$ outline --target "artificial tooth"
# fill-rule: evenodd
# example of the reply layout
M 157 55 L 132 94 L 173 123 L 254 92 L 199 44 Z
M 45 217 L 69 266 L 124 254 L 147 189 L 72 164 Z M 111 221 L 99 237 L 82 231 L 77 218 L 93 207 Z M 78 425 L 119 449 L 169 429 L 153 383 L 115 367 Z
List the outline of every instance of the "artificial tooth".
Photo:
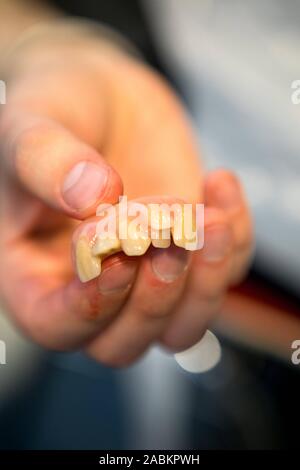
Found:
M 174 217 L 174 223 L 171 229 L 173 240 L 175 245 L 190 251 L 193 251 L 197 249 L 197 236 L 196 223 L 195 216 L 192 210 L 186 210 L 189 208 L 185 208 L 182 205 L 181 208 L 175 212 Z
M 97 237 L 92 248 L 92 254 L 96 256 L 97 255 L 102 257 L 100 258 L 106 257 L 115 253 L 121 250 L 121 245 L 120 241 L 114 233 L 111 237 L 107 237 L 103 238 Z
M 101 271 L 101 261 L 99 257 L 93 256 L 88 240 L 84 236 L 78 240 L 76 247 L 76 266 L 77 272 L 79 277 L 82 282 L 87 282 L 95 278 L 100 275 Z
M 157 230 L 152 228 L 151 231 L 151 237 L 152 245 L 156 248 L 167 248 L 171 245 L 170 229 L 161 230 Z
M 156 230 L 169 229 L 171 228 L 173 224 L 170 211 L 168 208 L 161 207 L 164 205 L 154 204 L 150 203 L 148 206 L 148 212 L 149 224 L 151 228 Z
M 151 243 L 151 239 L 148 233 L 148 228 L 143 228 L 139 225 L 137 226 L 133 222 L 128 222 L 127 231 L 127 238 L 121 238 L 121 246 L 126 255 L 131 256 L 140 256 L 144 254 L 148 249 Z

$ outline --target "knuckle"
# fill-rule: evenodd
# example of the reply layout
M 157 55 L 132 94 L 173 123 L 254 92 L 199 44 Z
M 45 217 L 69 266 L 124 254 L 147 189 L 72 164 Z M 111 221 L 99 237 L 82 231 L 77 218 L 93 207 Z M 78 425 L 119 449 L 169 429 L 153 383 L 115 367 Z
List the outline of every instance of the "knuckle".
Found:
M 227 286 L 227 279 L 225 280 L 223 279 L 216 284 L 214 285 L 210 284 L 202 287 L 201 291 L 199 292 L 197 296 L 199 301 L 203 301 L 206 302 L 210 304 L 214 304 L 219 298 L 223 296 Z
M 148 319 L 158 319 L 163 318 L 169 315 L 170 313 L 170 309 L 165 305 L 163 299 L 161 302 L 157 302 L 150 304 L 146 304 L 144 303 L 139 305 L 138 310 L 138 315 L 143 318 Z
M 27 127 L 23 128 L 17 135 L 16 142 L 16 149 L 19 150 L 27 149 L 29 150 L 37 144 L 46 134 L 49 128 L 48 124 L 44 122 L 36 121 Z

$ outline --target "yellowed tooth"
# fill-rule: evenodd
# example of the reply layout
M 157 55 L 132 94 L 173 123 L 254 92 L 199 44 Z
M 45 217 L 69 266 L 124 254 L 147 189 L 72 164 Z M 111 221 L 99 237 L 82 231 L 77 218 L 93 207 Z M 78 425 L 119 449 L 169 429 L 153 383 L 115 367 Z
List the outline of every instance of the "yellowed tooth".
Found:
M 196 220 L 195 215 L 191 207 L 180 205 L 175 212 L 174 217 L 174 223 L 171 229 L 174 244 L 179 247 L 183 248 L 190 251 L 195 251 L 197 248 L 197 239 Z
M 92 255 L 91 248 L 88 241 L 84 236 L 78 240 L 76 247 L 76 266 L 77 272 L 79 277 L 82 282 L 87 282 L 95 278 L 100 275 L 101 271 L 101 262 L 100 258 Z
M 173 223 L 170 211 L 164 204 L 158 204 L 150 203 L 148 206 L 148 216 L 149 224 L 151 228 L 156 230 L 169 229 L 172 227 Z
M 152 245 L 156 248 L 167 248 L 170 246 L 171 242 L 170 229 L 161 230 L 157 230 L 153 228 L 151 228 L 151 239 Z
M 121 245 L 120 241 L 117 236 L 114 234 L 110 237 L 106 237 L 102 239 L 102 238 L 98 237 L 96 238 L 93 246 L 92 247 L 92 254 L 95 256 L 101 256 L 102 259 L 117 252 L 121 250 Z
M 148 227 L 144 228 L 139 225 L 137 226 L 134 221 L 127 221 L 127 237 L 120 240 L 122 249 L 126 255 L 131 256 L 140 256 L 144 254 L 148 249 L 151 243 L 151 239 L 148 233 Z M 121 221 L 120 224 L 125 223 Z

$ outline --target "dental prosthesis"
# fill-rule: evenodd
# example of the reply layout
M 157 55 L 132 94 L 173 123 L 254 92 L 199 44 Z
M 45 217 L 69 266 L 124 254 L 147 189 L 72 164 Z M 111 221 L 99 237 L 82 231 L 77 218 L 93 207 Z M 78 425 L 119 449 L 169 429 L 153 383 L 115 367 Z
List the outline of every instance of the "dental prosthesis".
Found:
M 93 230 L 87 229 L 81 233 L 77 241 L 75 251 L 75 262 L 78 275 L 82 282 L 88 282 L 101 274 L 101 264 L 104 259 L 114 254 L 122 251 L 128 256 L 140 256 L 146 253 L 151 244 L 156 248 L 164 249 L 169 247 L 172 239 L 175 245 L 190 251 L 199 250 L 196 217 L 191 204 L 173 204 L 172 210 L 154 203 L 144 204 L 138 203 L 138 209 L 135 205 L 135 217 L 131 215 L 134 202 L 128 205 L 129 210 L 125 212 L 118 211 L 118 204 L 110 207 L 114 209 L 113 213 L 104 210 L 93 225 Z
M 112 217 L 103 217 L 98 213 L 97 221 L 86 224 L 76 241 L 75 256 L 76 269 L 81 282 L 87 282 L 101 275 L 101 264 L 103 260 L 112 255 L 122 251 L 128 256 L 140 256 L 146 253 L 150 246 L 161 249 L 168 248 L 172 242 L 177 246 L 183 249 L 194 251 L 201 248 L 203 244 L 203 240 L 199 232 L 199 221 L 193 210 L 186 211 L 187 205 L 191 210 L 191 205 L 177 204 L 175 210 L 167 210 L 156 204 L 142 204 L 144 208 L 143 217 L 133 218 L 130 212 L 116 214 L 116 210 Z M 221 358 L 221 347 L 219 341 L 211 331 L 207 330 L 204 336 L 200 341 L 190 348 L 174 355 L 175 360 L 181 368 L 190 373 L 202 373 L 209 370 L 218 364 Z M 109 224 L 113 220 L 118 223 Z M 110 207 L 117 208 L 118 204 Z

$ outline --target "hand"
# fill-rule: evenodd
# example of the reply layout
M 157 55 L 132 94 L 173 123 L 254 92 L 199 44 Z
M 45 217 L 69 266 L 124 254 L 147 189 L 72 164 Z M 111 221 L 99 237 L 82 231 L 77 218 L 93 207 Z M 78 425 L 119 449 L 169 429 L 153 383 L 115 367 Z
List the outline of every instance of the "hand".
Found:
M 10 69 L 8 100 L 0 119 L 1 164 L 0 177 L 0 217 L 1 223 L 0 246 L 0 294 L 13 318 L 29 336 L 46 347 L 62 350 L 81 348 L 105 364 L 122 365 L 132 362 L 154 341 L 174 350 L 184 349 L 200 339 L 209 323 L 218 311 L 227 287 L 242 276 L 248 263 L 251 249 L 251 224 L 248 209 L 237 178 L 225 171 L 213 173 L 204 179 L 188 122 L 177 99 L 164 81 L 144 65 L 117 49 L 85 38 L 75 54 L 69 44 L 53 49 L 50 44 L 41 50 L 28 51 L 20 66 Z M 116 255 L 106 261 L 99 278 L 83 285 L 74 274 L 70 254 L 70 239 L 79 221 L 93 216 L 99 203 L 116 203 L 123 192 L 130 198 L 142 196 L 166 195 L 206 203 L 205 246 L 201 251 L 191 254 L 181 249 L 152 250 L 140 259 Z

